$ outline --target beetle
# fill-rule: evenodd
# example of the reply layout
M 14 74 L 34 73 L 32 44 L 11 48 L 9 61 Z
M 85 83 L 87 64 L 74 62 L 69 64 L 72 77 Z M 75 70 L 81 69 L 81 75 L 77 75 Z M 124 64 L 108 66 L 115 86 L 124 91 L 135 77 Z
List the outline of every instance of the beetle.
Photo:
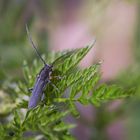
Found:
M 51 78 L 52 71 L 53 65 L 51 65 L 47 64 L 43 58 L 42 58 L 35 45 L 31 37 L 30 33 L 28 29 L 28 27 L 26 24 L 26 29 L 29 40 L 31 43 L 33 48 L 34 48 L 36 53 L 41 60 L 43 62 L 44 66 L 39 73 L 36 79 L 36 81 L 33 88 L 31 90 L 32 94 L 29 100 L 28 105 L 28 109 L 31 109 L 36 107 L 41 100 L 43 96 L 43 92 L 45 88 L 48 83 L 51 83 L 52 85 L 54 87 L 58 90 L 56 86 L 53 84 L 52 84 L 50 80 Z

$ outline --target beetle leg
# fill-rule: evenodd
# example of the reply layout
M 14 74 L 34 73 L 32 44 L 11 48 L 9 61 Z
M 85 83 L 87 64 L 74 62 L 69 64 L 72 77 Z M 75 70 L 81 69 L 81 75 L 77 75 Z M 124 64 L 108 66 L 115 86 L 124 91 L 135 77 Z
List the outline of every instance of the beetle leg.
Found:
M 28 91 L 28 92 L 32 92 L 33 90 L 33 88 L 29 88 Z
M 45 82 L 46 82 L 46 85 L 45 83 L 43 88 L 44 90 L 46 86 L 47 82 L 48 83 L 52 85 L 59 93 L 61 91 L 55 86 L 57 85 L 55 85 L 48 79 L 47 78 Z
M 38 74 L 37 73 L 36 78 L 39 78 L 40 75 Z
M 45 93 L 43 93 L 41 99 L 42 102 L 45 98 Z
M 63 78 L 64 77 L 58 76 L 51 76 L 50 79 L 54 79 L 55 78 L 59 80 Z
M 49 83 L 59 92 L 61 91 L 55 86 L 57 85 L 55 85 L 48 79 L 47 78 L 48 83 Z

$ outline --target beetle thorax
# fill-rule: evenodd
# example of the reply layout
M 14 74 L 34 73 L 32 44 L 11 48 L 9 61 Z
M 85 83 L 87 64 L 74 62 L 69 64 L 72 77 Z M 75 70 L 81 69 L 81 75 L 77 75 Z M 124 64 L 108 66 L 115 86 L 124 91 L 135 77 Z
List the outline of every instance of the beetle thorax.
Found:
M 52 71 L 52 66 L 46 65 L 45 65 L 41 71 L 39 75 L 42 80 L 49 79 L 50 79 L 50 78 Z

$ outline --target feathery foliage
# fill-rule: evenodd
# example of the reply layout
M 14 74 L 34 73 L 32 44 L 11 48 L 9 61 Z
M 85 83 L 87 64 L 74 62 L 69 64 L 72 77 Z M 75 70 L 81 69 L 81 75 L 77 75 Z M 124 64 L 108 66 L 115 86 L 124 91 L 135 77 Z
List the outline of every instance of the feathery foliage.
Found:
M 55 84 L 58 89 L 57 91 L 51 84 L 46 85 L 45 93 L 45 97 L 39 104 L 35 109 L 28 110 L 28 100 L 31 93 L 28 90 L 28 88 L 33 87 L 36 76 L 39 72 L 43 65 L 35 59 L 31 69 L 25 60 L 23 66 L 25 80 L 18 83 L 18 87 L 14 90 L 17 94 L 17 98 L 15 102 L 15 106 L 13 109 L 13 113 L 12 118 L 7 125 L 7 123 L 0 127 L 0 136 L 3 140 L 10 139 L 16 140 L 17 139 L 23 140 L 26 139 L 35 139 L 66 140 L 70 140 L 74 139 L 69 130 L 75 126 L 75 124 L 66 123 L 65 118 L 70 114 L 76 117 L 79 117 L 79 113 L 76 107 L 76 103 L 78 102 L 84 105 L 92 104 L 98 107 L 102 103 L 108 101 L 117 99 L 124 98 L 131 96 L 135 93 L 135 89 L 129 89 L 127 90 L 122 88 L 115 85 L 108 86 L 99 82 L 100 78 L 99 70 L 100 66 L 100 62 L 82 70 L 78 69 L 76 66 L 88 52 L 89 52 L 93 45 L 86 47 L 70 51 L 66 51 L 61 53 L 53 53 L 48 57 L 47 62 L 51 62 L 54 66 L 53 73 L 54 79 L 52 76 L 52 83 Z M 56 75 L 60 78 L 55 78 Z

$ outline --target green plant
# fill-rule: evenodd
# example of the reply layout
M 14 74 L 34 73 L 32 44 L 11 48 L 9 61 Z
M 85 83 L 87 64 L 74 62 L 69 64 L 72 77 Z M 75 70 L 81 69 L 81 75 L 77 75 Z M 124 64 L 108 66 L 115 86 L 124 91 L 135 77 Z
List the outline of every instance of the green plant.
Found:
M 19 82 L 18 87 L 15 88 L 16 96 L 17 94 L 15 105 L 12 110 L 13 118 L 9 122 L 4 124 L 0 126 L 0 137 L 4 140 L 11 139 L 15 140 L 18 139 L 22 140 L 27 139 L 31 140 L 36 138 L 40 139 L 63 140 L 70 140 L 75 138 L 70 134 L 69 130 L 75 126 L 75 124 L 71 124 L 66 122 L 64 118 L 70 114 L 71 114 L 75 117 L 79 117 L 79 113 L 76 107 L 75 103 L 79 102 L 84 105 L 92 104 L 93 105 L 98 106 L 102 103 L 108 101 L 117 99 L 124 98 L 131 96 L 135 93 L 135 88 L 129 89 L 123 89 L 116 85 L 109 85 L 99 83 L 100 77 L 99 71 L 100 63 L 95 64 L 85 69 L 81 70 L 76 67 L 77 65 L 88 52 L 89 52 L 93 45 L 78 49 L 59 53 L 52 53 L 47 57 L 48 62 L 53 63 L 54 67 L 53 76 L 60 76 L 61 79 L 52 78 L 52 82 L 58 87 L 59 91 L 55 89 L 49 83 L 46 87 L 45 93 L 45 97 L 36 108 L 29 110 L 27 108 L 28 100 L 24 100 L 26 96 L 30 97 L 30 93 L 28 92 L 28 88 L 33 87 L 34 82 L 37 74 L 42 67 L 42 64 L 35 59 L 33 63 L 32 68 L 29 68 L 28 64 L 24 60 L 24 72 L 25 80 Z M 23 109 L 25 110 L 23 113 Z

